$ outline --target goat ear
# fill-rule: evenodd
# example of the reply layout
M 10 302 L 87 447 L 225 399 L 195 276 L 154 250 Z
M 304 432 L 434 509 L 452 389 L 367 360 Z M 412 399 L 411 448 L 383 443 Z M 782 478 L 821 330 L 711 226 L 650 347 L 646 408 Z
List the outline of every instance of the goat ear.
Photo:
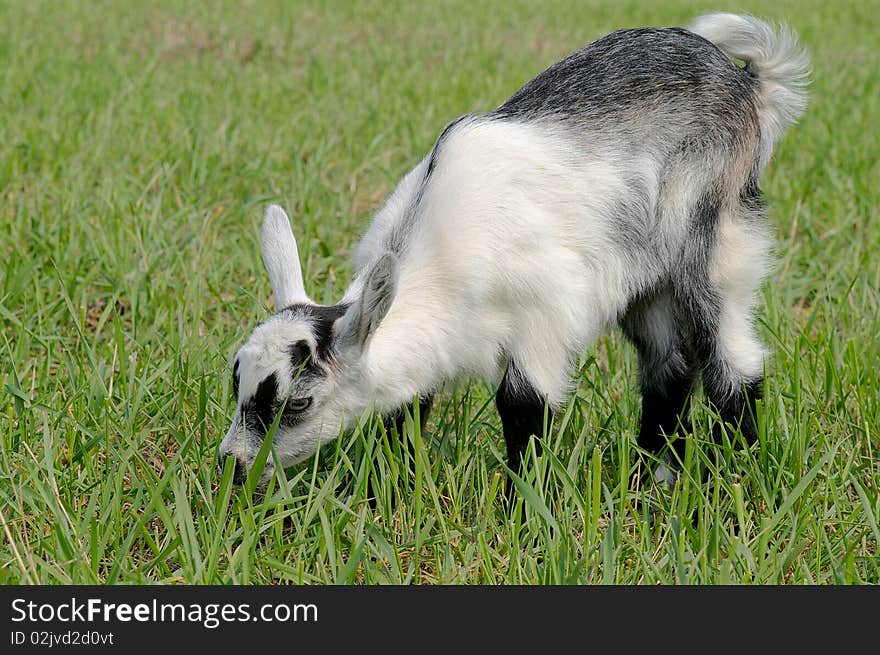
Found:
M 274 296 L 276 312 L 294 303 L 301 302 L 312 303 L 305 291 L 297 247 L 288 216 L 280 206 L 270 205 L 267 209 L 264 219 L 261 235 L 261 249 L 263 261 L 268 273 Z
M 342 343 L 355 344 L 361 349 L 386 315 L 396 294 L 398 275 L 398 261 L 393 253 L 385 253 L 371 268 L 366 277 L 361 297 L 350 307 L 339 321 L 337 337 Z

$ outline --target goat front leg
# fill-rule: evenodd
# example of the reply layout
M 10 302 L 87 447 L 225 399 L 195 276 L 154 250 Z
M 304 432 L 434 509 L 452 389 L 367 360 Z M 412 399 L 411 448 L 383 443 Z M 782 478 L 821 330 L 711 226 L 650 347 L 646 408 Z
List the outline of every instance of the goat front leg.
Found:
M 546 400 L 517 368 L 514 362 L 510 362 L 496 394 L 496 406 L 501 419 L 504 437 L 506 443 L 508 468 L 518 476 L 522 470 L 524 456 L 530 439 L 534 436 L 544 437 L 544 421 Z M 506 491 L 508 506 L 512 507 L 514 481 L 509 479 Z M 537 454 L 541 454 L 540 442 L 534 441 Z M 547 407 L 548 423 L 552 418 L 552 411 Z

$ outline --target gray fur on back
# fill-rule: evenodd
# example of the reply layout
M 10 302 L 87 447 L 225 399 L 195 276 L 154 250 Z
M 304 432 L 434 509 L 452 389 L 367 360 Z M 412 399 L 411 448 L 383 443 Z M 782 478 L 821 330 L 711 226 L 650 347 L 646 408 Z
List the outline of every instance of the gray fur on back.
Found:
M 654 122 L 671 120 L 681 125 L 684 111 L 696 126 L 716 125 L 720 118 L 732 129 L 743 127 L 743 113 L 751 113 L 756 81 L 749 72 L 738 67 L 714 45 L 701 37 L 680 28 L 650 28 L 617 31 L 599 39 L 548 68 L 516 92 L 490 115 L 497 117 L 524 120 L 552 117 L 560 120 L 597 121 L 620 124 L 635 120 Z

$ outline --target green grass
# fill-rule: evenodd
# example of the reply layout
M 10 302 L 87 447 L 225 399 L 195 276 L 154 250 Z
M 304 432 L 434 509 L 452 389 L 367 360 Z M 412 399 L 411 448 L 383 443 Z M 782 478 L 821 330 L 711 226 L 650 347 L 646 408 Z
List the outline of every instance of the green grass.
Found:
M 722 445 L 725 474 L 699 485 L 712 446 L 698 438 L 689 447 L 686 473 L 671 493 L 642 489 L 632 483 L 639 404 L 633 350 L 613 333 L 582 356 L 579 389 L 551 427 L 544 452 L 519 483 L 521 520 L 509 520 L 503 508 L 503 443 L 489 385 L 478 382 L 444 390 L 424 434 L 416 433 L 415 475 L 410 475 L 399 442 L 384 437 L 375 420 L 325 448 L 317 458 L 271 483 L 265 495 L 234 489 L 215 467 L 216 447 L 231 418 L 230 358 L 254 325 L 269 312 L 271 295 L 256 245 L 262 208 L 275 200 L 291 211 L 312 298 L 336 301 L 350 278 L 350 249 L 396 181 L 427 151 L 446 122 L 465 112 L 491 109 L 542 68 L 607 31 L 626 26 L 684 24 L 716 2 L 462 2 L 268 3 L 187 3 L 12 2 L 0 3 L 0 350 L 0 583 L 290 582 L 495 583 L 880 583 L 880 254 L 880 159 L 880 86 L 875 47 L 880 21 L 868 3 L 817 0 L 731 3 L 726 8 L 789 21 L 812 51 L 815 73 L 809 112 L 781 143 L 763 181 L 778 239 L 777 264 L 764 291 L 760 330 L 772 350 L 758 444 L 748 453 Z M 694 412 L 698 435 L 710 434 L 711 414 L 698 402 Z M 365 500 L 369 478 L 381 494 L 374 510 Z

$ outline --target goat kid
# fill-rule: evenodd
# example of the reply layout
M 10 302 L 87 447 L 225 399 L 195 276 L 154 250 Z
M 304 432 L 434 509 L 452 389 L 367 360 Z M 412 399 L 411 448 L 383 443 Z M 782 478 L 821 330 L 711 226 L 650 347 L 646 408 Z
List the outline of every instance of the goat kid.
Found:
M 238 481 L 243 480 L 279 411 L 274 447 L 284 467 L 301 462 L 371 409 L 390 417 L 419 397 L 424 418 L 433 393 L 447 381 L 467 377 L 501 380 L 496 397 L 511 469 L 518 472 L 530 435 L 542 435 L 545 404 L 553 411 L 567 400 L 577 357 L 607 329 L 619 325 L 638 351 L 643 402 L 638 446 L 658 454 L 676 431 L 685 432 L 689 397 L 700 377 L 709 404 L 750 443 L 757 437 L 753 416 L 762 385 L 765 352 L 752 327 L 756 292 L 766 272 L 771 243 L 758 181 L 777 141 L 805 110 L 808 61 L 792 33 L 747 16 L 714 14 L 701 17 L 688 29 L 631 29 L 611 33 L 546 69 L 491 113 L 466 115 L 447 125 L 428 154 L 399 184 L 357 247 L 355 279 L 338 305 L 318 305 L 307 296 L 290 222 L 280 206 L 267 209 L 261 237 L 262 256 L 271 281 L 277 313 L 256 327 L 233 361 L 233 388 L 237 401 L 233 423 L 220 447 L 220 458 L 235 457 Z M 661 465 L 654 477 L 673 481 L 675 472 Z M 270 459 L 262 479 L 273 473 Z M 740 68 L 728 56 L 746 62 Z

